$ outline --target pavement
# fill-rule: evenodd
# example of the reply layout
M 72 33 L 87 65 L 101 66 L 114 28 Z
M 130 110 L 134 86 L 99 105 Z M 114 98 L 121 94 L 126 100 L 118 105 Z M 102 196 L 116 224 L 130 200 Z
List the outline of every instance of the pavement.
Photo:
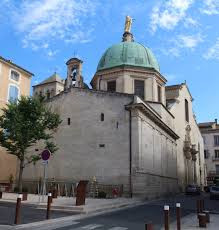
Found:
M 185 230 L 195 230 L 202 229 L 204 228 L 200 228 L 198 222 L 197 215 L 193 214 L 192 214 L 185 217 L 181 220 L 182 225 L 182 229 Z M 219 215 L 215 214 L 211 214 L 210 219 L 211 219 L 209 224 L 207 224 L 207 229 L 210 230 L 218 230 L 219 228 Z M 170 224 L 170 229 L 177 229 L 176 227 L 176 223 L 174 222 L 171 226 Z
M 128 198 L 124 198 L 104 199 L 86 198 L 86 202 L 85 205 L 80 206 L 76 206 L 76 198 L 74 197 L 58 197 L 57 199 L 53 199 L 53 202 L 51 208 L 52 210 L 70 212 L 79 214 L 79 213 L 83 214 L 90 213 L 99 212 L 116 208 L 124 207 L 132 205 L 134 205 L 142 203 L 142 199 L 133 198 L 133 199 Z M 46 209 L 47 205 L 47 197 L 45 196 L 40 196 L 32 194 L 28 194 L 28 199 L 27 201 L 23 201 L 22 203 L 40 209 Z M 17 198 L 17 194 L 13 193 L 3 193 L 3 197 L 0 201 L 3 202 L 12 203 L 16 203 Z

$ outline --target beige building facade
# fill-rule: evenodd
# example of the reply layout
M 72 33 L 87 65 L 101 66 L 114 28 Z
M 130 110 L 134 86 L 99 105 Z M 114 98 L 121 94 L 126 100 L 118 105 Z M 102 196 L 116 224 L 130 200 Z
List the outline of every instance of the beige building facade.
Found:
M 1 114 L 1 108 L 2 108 L 9 102 L 7 101 L 13 100 L 13 101 L 20 97 L 21 95 L 25 95 L 26 96 L 30 95 L 30 91 L 31 77 L 34 75 L 11 61 L 4 58 L 0 56 L 0 116 Z M 6 150 L 0 147 L 0 182 L 8 182 L 11 175 L 15 178 L 16 174 L 17 161 L 15 156 L 6 153 Z
M 48 167 L 48 180 L 53 181 L 70 183 L 82 180 L 91 180 L 94 176 L 99 183 L 112 184 L 122 184 L 126 195 L 142 196 L 148 198 L 165 196 L 184 190 L 185 186 L 190 183 L 204 184 L 203 173 L 204 158 L 203 141 L 192 111 L 192 99 L 187 87 L 184 83 L 178 88 L 165 87 L 167 80 L 161 75 L 159 64 L 150 49 L 134 41 L 131 32 L 124 32 L 122 41 L 106 50 L 100 60 L 95 74 L 91 82 L 92 89 L 82 88 L 83 82 L 81 75 L 81 65 L 73 65 L 70 69 L 67 63 L 67 75 L 64 90 L 47 101 L 48 105 L 55 111 L 59 113 L 63 121 L 53 138 L 59 149 L 49 162 Z M 33 180 L 37 183 L 42 176 L 43 168 L 42 161 L 24 169 L 24 179 L 28 181 Z M 188 113 L 189 108 L 189 120 L 185 120 L 184 113 Z M 82 62 L 73 58 L 68 63 Z M 40 144 L 33 147 L 42 150 Z M 187 100 L 187 111 L 185 112 L 185 100 Z M 35 89 L 41 86 L 37 85 Z
M 207 180 L 208 184 L 213 184 L 215 183 L 215 179 L 219 179 L 219 126 L 217 122 L 217 119 L 214 120 L 216 121 L 210 122 L 199 123 L 199 127 L 203 138 L 204 140 L 204 154 L 206 166 L 207 176 Z
M 64 80 L 56 73 L 55 73 L 48 78 L 39 84 L 33 86 L 33 95 L 35 96 L 39 95 L 43 96 L 47 99 L 53 97 L 58 94 L 64 90 Z
M 175 119 L 174 118 L 175 128 L 176 132 L 180 137 L 177 142 L 177 150 L 178 154 L 177 160 L 177 164 L 178 182 L 182 192 L 187 184 L 199 184 L 203 188 L 204 185 L 206 185 L 206 175 L 204 155 L 204 148 L 203 139 L 200 132 L 197 124 L 195 115 L 193 112 L 193 107 L 192 105 L 193 99 L 188 87 L 185 83 L 183 83 L 178 85 L 168 86 L 166 88 L 167 107 L 172 114 L 174 115 Z

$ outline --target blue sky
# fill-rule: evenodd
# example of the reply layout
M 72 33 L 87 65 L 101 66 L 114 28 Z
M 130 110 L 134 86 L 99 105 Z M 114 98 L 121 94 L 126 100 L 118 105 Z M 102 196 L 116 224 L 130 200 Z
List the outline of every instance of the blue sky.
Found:
M 124 25 L 125 16 L 129 15 L 135 19 L 132 28 L 135 40 L 151 48 L 159 62 L 162 74 L 168 79 L 168 85 L 180 83 L 186 81 L 194 98 L 193 109 L 196 114 L 198 122 L 212 120 L 219 117 L 218 101 L 219 97 L 219 76 L 218 72 L 219 62 L 219 0 L 94 0 L 0 0 L 0 55 L 22 66 L 35 74 L 32 81 L 33 85 L 52 75 L 55 70 L 62 78 L 66 78 L 66 67 L 65 62 L 71 57 L 75 55 L 79 57 L 84 61 L 83 68 L 83 76 L 88 84 L 94 74 L 99 60 L 104 51 L 113 44 L 121 41 Z

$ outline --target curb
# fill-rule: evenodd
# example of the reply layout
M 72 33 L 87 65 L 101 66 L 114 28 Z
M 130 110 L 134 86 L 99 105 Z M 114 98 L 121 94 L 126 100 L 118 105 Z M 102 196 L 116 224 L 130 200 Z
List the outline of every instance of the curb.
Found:
M 149 203 L 148 201 L 146 202 L 141 202 L 139 201 L 134 204 L 130 204 L 124 205 L 125 204 L 115 207 L 110 207 L 107 211 L 106 209 L 87 212 L 86 214 L 82 214 L 65 217 L 47 220 L 26 224 L 24 224 L 16 226 L 11 226 L 11 228 L 5 229 L 3 230 L 50 230 L 68 226 L 73 225 L 78 223 L 77 220 L 79 220 L 104 214 L 113 212 L 125 209 L 143 205 Z

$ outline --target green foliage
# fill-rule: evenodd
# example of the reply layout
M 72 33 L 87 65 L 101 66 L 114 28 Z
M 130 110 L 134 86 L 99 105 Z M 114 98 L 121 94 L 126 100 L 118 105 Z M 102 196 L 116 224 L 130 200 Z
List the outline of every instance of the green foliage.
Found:
M 0 145 L 6 148 L 10 154 L 16 155 L 21 162 L 23 169 L 27 164 L 34 163 L 42 158 L 39 154 L 27 155 L 27 149 L 31 146 L 35 144 L 39 141 L 43 141 L 45 145 L 45 148 L 49 149 L 53 153 L 58 149 L 51 140 L 56 129 L 61 122 L 59 115 L 57 113 L 53 113 L 50 108 L 46 106 L 42 97 L 22 97 L 16 102 L 12 102 L 8 103 L 6 108 L 2 109 L 4 114 L 0 117 Z
M 106 192 L 102 191 L 98 192 L 98 198 L 106 198 L 106 194 L 107 196 Z

